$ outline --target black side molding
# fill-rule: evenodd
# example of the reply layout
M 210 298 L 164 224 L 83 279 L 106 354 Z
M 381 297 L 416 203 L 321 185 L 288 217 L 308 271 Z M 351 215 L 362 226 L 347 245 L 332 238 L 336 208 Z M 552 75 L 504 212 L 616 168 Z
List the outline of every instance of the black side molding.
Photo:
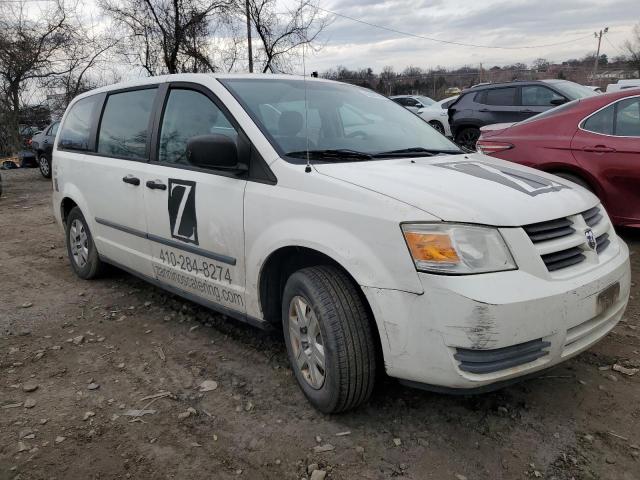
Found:
M 96 223 L 142 238 L 191 253 L 205 257 L 223 263 L 234 266 L 238 261 L 234 258 L 226 255 L 213 252 L 194 246 L 167 239 L 156 235 L 144 232 L 97 217 L 95 219 Z

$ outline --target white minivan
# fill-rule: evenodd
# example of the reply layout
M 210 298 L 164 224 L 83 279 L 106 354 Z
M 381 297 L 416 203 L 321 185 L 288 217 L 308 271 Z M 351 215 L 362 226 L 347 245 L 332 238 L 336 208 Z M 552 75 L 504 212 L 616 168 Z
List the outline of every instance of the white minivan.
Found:
M 282 75 L 230 75 L 184 74 L 143 79 L 83 93 L 68 106 L 56 138 L 53 154 L 53 210 L 65 232 L 71 266 L 79 277 L 90 280 L 109 263 L 169 291 L 256 326 L 282 328 L 294 376 L 312 404 L 325 413 L 354 408 L 369 398 L 379 370 L 416 387 L 446 391 L 474 392 L 494 388 L 560 363 L 593 345 L 618 323 L 627 303 L 630 285 L 629 253 L 595 195 L 558 177 L 479 154 L 465 153 L 421 119 L 394 102 L 367 89 L 330 81 Z

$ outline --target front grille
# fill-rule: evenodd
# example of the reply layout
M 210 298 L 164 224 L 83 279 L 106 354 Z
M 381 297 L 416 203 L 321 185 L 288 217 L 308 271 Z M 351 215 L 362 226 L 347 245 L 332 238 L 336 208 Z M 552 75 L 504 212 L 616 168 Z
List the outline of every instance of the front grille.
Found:
M 546 266 L 549 271 L 555 271 L 573 265 L 580 263 L 586 259 L 582 249 L 578 247 L 572 247 L 572 248 L 549 254 L 541 255 L 541 257 Z
M 601 254 L 610 244 L 609 234 L 610 226 L 608 222 L 604 222 L 605 216 L 599 205 L 580 214 L 527 225 L 523 227 L 529 238 L 534 245 L 549 272 L 555 272 L 581 263 L 587 259 L 585 252 L 589 251 L 586 238 L 583 231 L 586 227 L 593 229 L 597 242 L 596 253 Z
M 612 242 L 610 242 L 608 233 L 605 233 L 596 238 L 597 242 L 596 252 L 599 254 L 605 250 L 609 245 Z
M 563 218 L 554 220 L 532 224 L 523 227 L 526 232 L 533 243 L 536 243 L 570 235 L 575 232 L 575 229 L 571 226 L 573 222 L 566 218 Z
M 597 206 L 582 213 L 585 223 L 590 227 L 597 225 L 603 217 L 598 206 Z
M 531 341 L 506 347 L 496 349 L 482 350 L 475 349 L 457 348 L 453 358 L 459 361 L 459 368 L 464 371 L 477 374 L 485 374 L 499 371 L 531 362 L 550 353 L 545 349 L 550 346 L 550 342 L 538 339 Z

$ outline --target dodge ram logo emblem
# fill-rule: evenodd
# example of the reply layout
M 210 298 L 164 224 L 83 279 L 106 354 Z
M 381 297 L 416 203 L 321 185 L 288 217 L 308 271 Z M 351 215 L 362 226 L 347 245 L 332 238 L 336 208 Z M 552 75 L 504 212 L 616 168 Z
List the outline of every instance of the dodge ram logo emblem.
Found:
M 597 241 L 595 236 L 591 228 L 587 228 L 584 233 L 589 247 L 591 250 L 595 251 L 597 247 Z

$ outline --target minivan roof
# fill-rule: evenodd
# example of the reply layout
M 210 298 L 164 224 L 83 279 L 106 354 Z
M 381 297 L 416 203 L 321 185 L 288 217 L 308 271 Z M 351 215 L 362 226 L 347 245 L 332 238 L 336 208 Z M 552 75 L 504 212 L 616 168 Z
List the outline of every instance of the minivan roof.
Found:
M 240 74 L 226 73 L 222 74 L 214 73 L 183 73 L 179 74 L 175 74 L 147 77 L 117 83 L 91 90 L 75 97 L 77 99 L 96 94 L 110 91 L 137 87 L 146 85 L 162 83 L 173 81 L 185 81 L 196 82 L 206 79 L 258 79 L 271 80 L 275 79 L 298 80 L 305 80 L 309 82 L 324 82 L 341 83 L 331 80 L 313 77 L 305 77 L 300 75 L 278 74 L 265 74 L 261 73 L 247 74 Z

